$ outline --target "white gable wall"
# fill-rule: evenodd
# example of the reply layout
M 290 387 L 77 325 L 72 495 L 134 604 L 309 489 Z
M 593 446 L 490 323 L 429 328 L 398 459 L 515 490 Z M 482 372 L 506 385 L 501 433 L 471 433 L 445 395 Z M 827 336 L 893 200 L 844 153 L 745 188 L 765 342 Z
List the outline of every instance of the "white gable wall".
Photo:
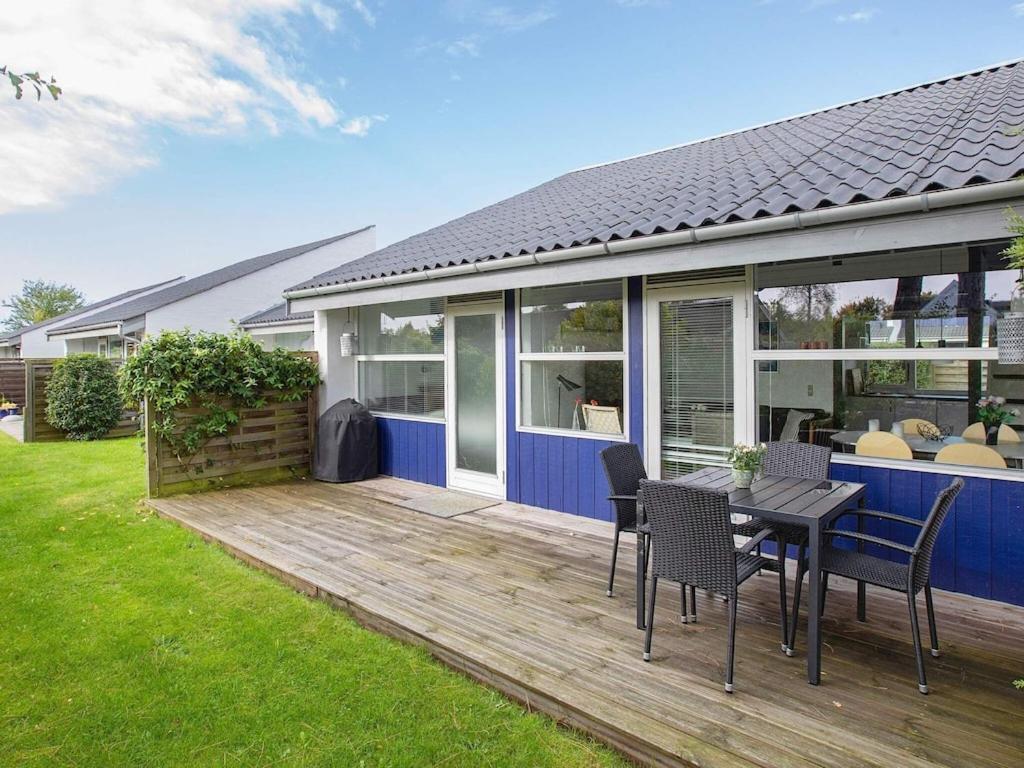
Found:
M 372 228 L 214 288 L 149 312 L 146 317 L 145 333 L 152 336 L 166 330 L 181 330 L 188 328 L 195 331 L 231 332 L 236 322 L 247 316 L 281 302 L 283 298 L 282 292 L 289 287 L 371 252 L 376 249 L 376 229 Z

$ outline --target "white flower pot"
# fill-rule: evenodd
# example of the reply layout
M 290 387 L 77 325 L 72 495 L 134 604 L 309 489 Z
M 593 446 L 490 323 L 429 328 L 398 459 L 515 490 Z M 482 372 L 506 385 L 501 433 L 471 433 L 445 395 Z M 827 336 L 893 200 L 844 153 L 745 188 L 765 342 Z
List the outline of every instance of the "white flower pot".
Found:
M 754 472 L 750 470 L 743 470 L 734 468 L 732 471 L 732 476 L 733 482 L 736 488 L 745 489 L 750 488 L 754 477 Z

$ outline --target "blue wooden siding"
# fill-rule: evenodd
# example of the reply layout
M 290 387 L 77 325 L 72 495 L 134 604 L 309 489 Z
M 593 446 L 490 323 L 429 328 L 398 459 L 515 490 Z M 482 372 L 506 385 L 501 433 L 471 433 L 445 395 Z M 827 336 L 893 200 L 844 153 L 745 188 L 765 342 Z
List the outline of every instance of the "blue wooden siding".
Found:
M 967 477 L 965 487 L 941 531 L 933 557 L 932 584 L 939 588 L 1020 605 L 1024 602 L 1024 482 Z M 867 507 L 893 512 L 918 519 L 926 517 L 939 490 L 951 482 L 951 476 L 928 472 L 833 463 L 832 475 L 835 479 L 866 483 L 868 487 Z M 868 532 L 912 544 L 917 531 L 908 531 L 907 526 L 874 520 L 867 527 Z M 869 551 L 880 556 L 893 557 L 892 553 L 877 548 Z
M 444 487 L 446 483 L 445 442 L 445 425 L 441 423 L 377 417 L 379 439 L 380 459 L 379 471 L 383 474 Z
M 610 493 L 598 453 L 615 442 L 562 435 L 549 435 L 517 431 L 517 408 L 515 386 L 517 340 L 515 336 L 516 320 L 514 291 L 505 291 L 506 333 L 506 384 L 507 390 L 506 437 L 507 465 L 506 476 L 508 500 L 602 520 L 611 520 L 614 512 L 606 497 Z M 629 373 L 629 421 L 628 428 L 631 441 L 643 446 L 643 327 L 642 278 L 636 277 L 627 280 L 627 309 L 629 336 L 627 340 L 627 365 Z

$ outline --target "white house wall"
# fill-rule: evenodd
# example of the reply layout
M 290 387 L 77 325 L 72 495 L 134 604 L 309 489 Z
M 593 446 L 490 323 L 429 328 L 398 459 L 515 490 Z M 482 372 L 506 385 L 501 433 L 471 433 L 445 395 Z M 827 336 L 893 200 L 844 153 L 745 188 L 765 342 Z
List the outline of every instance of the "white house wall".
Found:
M 212 332 L 231 332 L 236 321 L 282 301 L 282 292 L 289 287 L 374 250 L 376 246 L 376 233 L 373 227 L 344 239 L 327 245 L 275 265 L 149 312 L 146 317 L 146 335 L 154 335 L 166 330 L 182 330 L 186 328 Z
M 162 290 L 178 282 L 184 278 L 181 278 L 154 286 L 149 290 L 137 292 L 115 302 L 104 303 L 64 321 L 44 326 L 25 333 L 21 336 L 21 357 L 26 359 L 33 358 L 53 358 L 66 356 L 64 338 L 47 339 L 47 331 L 52 332 L 70 323 L 81 324 L 83 320 L 101 311 L 105 311 L 154 292 L 158 290 Z

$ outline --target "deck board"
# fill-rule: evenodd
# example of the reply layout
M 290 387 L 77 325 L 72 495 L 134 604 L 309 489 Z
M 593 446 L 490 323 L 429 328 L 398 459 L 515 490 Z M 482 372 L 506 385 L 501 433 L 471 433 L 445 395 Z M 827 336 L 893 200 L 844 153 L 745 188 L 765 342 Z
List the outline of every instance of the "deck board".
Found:
M 722 691 L 726 606 L 710 596 L 698 595 L 700 622 L 683 626 L 678 619 L 678 588 L 666 584 L 659 595 L 652 663 L 641 661 L 642 634 L 634 626 L 633 542 L 622 544 L 614 599 L 604 595 L 612 526 L 603 522 L 507 503 L 445 520 L 396 506 L 394 502 L 439 490 L 392 478 L 336 486 L 307 481 L 154 500 L 152 507 L 297 589 L 345 609 L 367 626 L 428 648 L 438 659 L 570 725 L 590 732 L 638 760 L 663 765 L 740 766 L 1003 766 L 1020 766 L 1024 760 L 1024 706 L 1009 682 L 1024 671 L 1024 609 L 936 591 L 936 606 L 943 657 L 927 660 L 932 695 L 918 695 L 905 605 L 900 596 L 869 589 L 868 623 L 856 623 L 852 586 L 836 578 L 824 622 L 823 685 L 808 686 L 802 647 L 793 659 L 780 654 L 775 576 L 754 577 L 740 592 L 735 695 Z

